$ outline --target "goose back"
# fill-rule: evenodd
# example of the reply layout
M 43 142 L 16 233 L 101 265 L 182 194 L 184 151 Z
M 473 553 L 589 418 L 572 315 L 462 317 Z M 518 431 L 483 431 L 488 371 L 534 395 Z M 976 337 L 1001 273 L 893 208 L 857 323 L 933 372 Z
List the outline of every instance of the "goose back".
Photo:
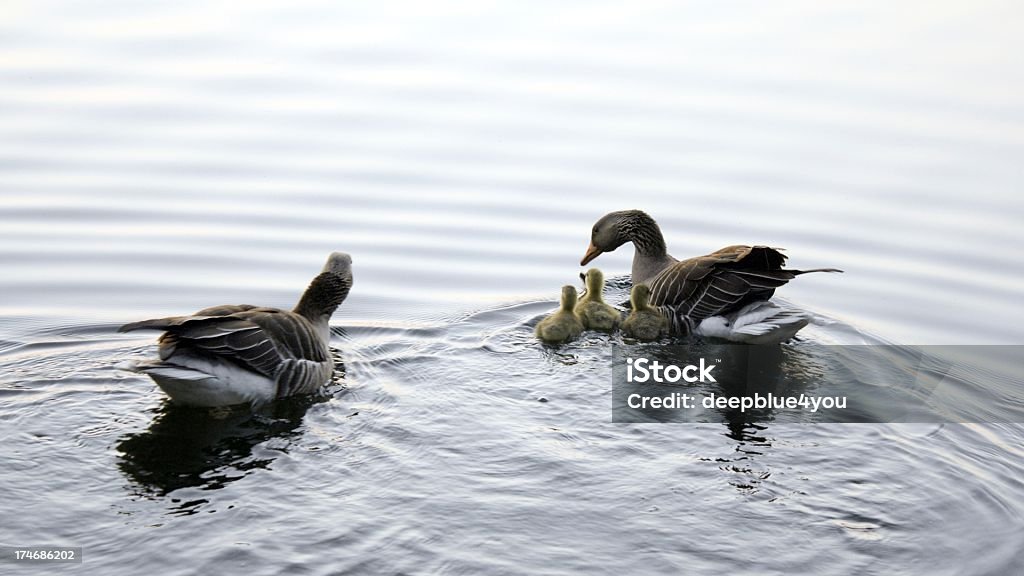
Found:
M 664 269 L 651 283 L 651 304 L 666 309 L 673 320 L 673 332 L 685 334 L 692 332 L 694 325 L 709 317 L 735 310 L 750 303 L 771 298 L 776 289 L 801 274 L 817 271 L 836 271 L 832 269 L 810 270 L 787 270 L 783 268 L 786 257 L 779 249 L 762 246 L 732 245 L 707 255 L 680 261 Z

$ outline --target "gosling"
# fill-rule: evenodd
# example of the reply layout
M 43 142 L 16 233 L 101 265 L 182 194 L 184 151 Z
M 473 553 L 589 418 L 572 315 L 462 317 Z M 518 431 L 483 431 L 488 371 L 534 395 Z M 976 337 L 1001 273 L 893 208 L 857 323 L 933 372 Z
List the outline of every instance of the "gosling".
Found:
M 645 284 L 637 284 L 632 289 L 630 298 L 632 311 L 621 327 L 624 333 L 640 341 L 647 342 L 659 339 L 669 334 L 669 321 L 659 310 L 649 304 L 650 288 Z
M 583 330 L 583 324 L 574 312 L 574 308 L 577 302 L 577 294 L 575 288 L 569 284 L 562 288 L 561 299 L 561 305 L 559 309 L 538 323 L 535 333 L 540 340 L 550 344 L 563 343 L 580 335 Z
M 586 329 L 597 330 L 607 332 L 613 331 L 621 321 L 620 312 L 603 301 L 602 295 L 604 284 L 604 278 L 602 272 L 596 268 L 592 268 L 587 271 L 585 278 L 586 284 L 586 292 L 576 305 L 574 310 Z

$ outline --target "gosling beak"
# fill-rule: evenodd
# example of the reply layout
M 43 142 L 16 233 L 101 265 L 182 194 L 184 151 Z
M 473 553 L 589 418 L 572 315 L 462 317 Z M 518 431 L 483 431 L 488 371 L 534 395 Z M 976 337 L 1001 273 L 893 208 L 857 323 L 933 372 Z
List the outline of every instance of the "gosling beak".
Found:
M 600 255 L 603 251 L 595 246 L 592 242 L 588 248 L 583 258 L 580 263 L 581 266 L 584 266 Z

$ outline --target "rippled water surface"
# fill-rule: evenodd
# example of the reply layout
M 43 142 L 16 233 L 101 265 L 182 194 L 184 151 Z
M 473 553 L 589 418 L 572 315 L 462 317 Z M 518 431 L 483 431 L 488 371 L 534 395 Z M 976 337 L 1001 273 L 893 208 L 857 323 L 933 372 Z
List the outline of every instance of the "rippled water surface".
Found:
M 4 443 L 2 545 L 58 544 L 84 547 L 84 565 L 47 567 L 47 573 L 131 574 L 530 573 L 1014 574 L 1024 572 L 1024 434 L 1018 425 L 611 424 L 610 337 L 591 335 L 563 348 L 541 347 L 532 336 L 532 324 L 552 307 L 560 285 L 575 282 L 593 221 L 609 210 L 641 207 L 659 219 L 672 253 L 682 258 L 739 242 L 786 246 L 794 267 L 836 266 L 846 274 L 802 276 L 779 294 L 820 317 L 803 335 L 809 343 L 1023 344 L 1024 94 L 1020 8 L 1012 3 L 640 3 L 501 4 L 81 3 L 8 2 L 0 26 L 0 435 Z M 334 318 L 332 343 L 342 366 L 322 396 L 284 401 L 254 411 L 194 411 L 173 407 L 150 380 L 116 366 L 154 355 L 153 333 L 116 334 L 119 324 L 230 302 L 290 307 L 333 249 L 354 255 L 355 288 Z M 627 274 L 632 251 L 624 247 L 595 261 L 612 277 Z M 613 303 L 626 298 L 626 280 L 616 277 L 608 291 Z

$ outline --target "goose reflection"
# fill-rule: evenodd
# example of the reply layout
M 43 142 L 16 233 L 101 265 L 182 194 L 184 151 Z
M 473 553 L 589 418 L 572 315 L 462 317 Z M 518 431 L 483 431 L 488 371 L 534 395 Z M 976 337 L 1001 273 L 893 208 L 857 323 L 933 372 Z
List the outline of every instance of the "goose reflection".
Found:
M 117 444 L 119 469 L 131 481 L 133 494 L 144 497 L 162 497 L 182 488 L 198 488 L 202 490 L 217 490 L 258 470 L 269 468 L 282 449 L 301 436 L 303 419 L 308 409 L 331 398 L 330 392 L 320 394 L 283 398 L 256 409 L 247 407 L 213 408 L 182 407 L 166 401 L 159 407 L 151 424 L 145 431 L 124 435 Z M 253 451 L 256 446 L 275 439 L 274 449 Z M 335 372 L 335 383 L 342 373 Z
M 773 474 L 770 469 L 772 441 L 767 425 L 735 421 L 725 422 L 726 429 L 725 436 L 736 442 L 733 453 L 726 457 L 700 458 L 705 461 L 714 461 L 722 471 L 728 473 L 728 483 L 742 493 L 751 493 L 759 491 L 763 482 Z

